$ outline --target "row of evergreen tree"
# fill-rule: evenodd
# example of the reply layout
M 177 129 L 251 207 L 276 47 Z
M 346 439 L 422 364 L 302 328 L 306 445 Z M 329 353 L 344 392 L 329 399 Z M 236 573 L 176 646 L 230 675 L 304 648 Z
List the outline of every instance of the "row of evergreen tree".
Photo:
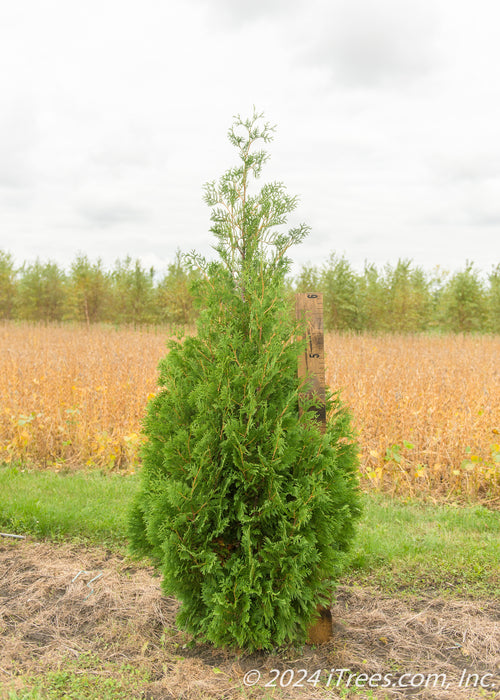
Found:
M 430 273 L 406 260 L 380 268 L 367 262 L 362 273 L 356 272 L 346 258 L 332 253 L 322 266 L 304 266 L 297 276 L 288 279 L 289 293 L 313 290 L 323 292 L 325 324 L 326 329 L 382 332 L 420 332 L 427 331 L 500 333 L 500 264 L 494 265 L 488 275 L 484 275 L 469 261 L 462 270 L 450 274 L 438 268 Z M 10 319 L 48 322 L 73 321 L 92 323 L 105 322 L 117 324 L 192 324 L 197 314 L 190 291 L 190 285 L 197 273 L 189 268 L 179 250 L 162 276 L 129 257 L 117 261 L 111 270 L 106 269 L 100 260 L 92 261 L 84 254 L 79 254 L 66 271 L 52 261 L 43 262 L 39 260 L 16 267 L 11 253 L 0 251 L 0 319 Z
M 67 271 L 52 261 L 25 263 L 19 268 L 15 267 L 12 255 L 0 250 L 0 319 L 9 319 L 48 322 L 75 321 L 90 324 L 104 322 L 119 324 L 160 324 L 164 323 L 191 324 L 195 317 L 192 298 L 189 289 L 193 274 L 183 262 L 182 256 L 179 251 L 161 279 L 156 275 L 154 268 L 146 269 L 139 260 L 134 260 L 129 256 L 122 260 L 118 258 L 112 270 L 106 269 L 101 260 L 91 261 L 85 254 L 78 254 Z
M 412 264 L 411 260 L 399 260 L 395 266 L 388 264 L 379 270 L 374 264 L 366 263 L 362 274 L 356 273 L 345 258 L 331 254 L 322 268 L 304 266 L 295 281 L 296 292 L 317 289 L 324 293 L 325 326 L 329 329 L 381 332 L 398 332 L 413 333 L 426 331 L 500 333 L 500 264 L 496 264 L 487 275 L 483 275 L 471 262 L 467 262 L 462 270 L 451 273 L 438 268 L 430 272 Z

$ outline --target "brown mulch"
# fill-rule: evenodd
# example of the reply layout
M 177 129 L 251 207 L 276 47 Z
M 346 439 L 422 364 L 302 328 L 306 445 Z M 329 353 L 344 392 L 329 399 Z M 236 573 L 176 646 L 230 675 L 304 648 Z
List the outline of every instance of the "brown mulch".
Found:
M 190 700 L 252 698 L 336 698 L 352 689 L 352 697 L 445 699 L 494 697 L 500 690 L 500 600 L 439 599 L 428 596 L 391 596 L 372 589 L 350 586 L 339 587 L 333 609 L 334 633 L 332 640 L 323 646 L 284 649 L 272 654 L 247 654 L 215 649 L 208 645 L 189 646 L 189 637 L 176 628 L 177 601 L 161 596 L 160 580 L 151 567 L 104 549 L 21 540 L 0 539 L 0 697 L 8 697 L 10 689 L 29 689 L 33 677 L 69 667 L 74 673 L 119 674 L 124 665 L 141 671 L 146 679 L 130 697 L 157 700 L 171 698 Z M 293 681 L 299 683 L 306 669 L 309 676 L 321 668 L 321 683 L 279 687 L 279 678 L 286 686 L 292 673 L 278 676 L 277 687 L 264 687 L 279 673 L 293 669 Z M 245 687 L 243 680 L 246 671 L 258 669 L 262 679 L 253 688 Z M 446 684 L 440 678 L 435 688 L 426 674 L 446 674 Z M 331 675 L 329 687 L 325 687 L 332 669 L 347 669 L 338 685 L 338 673 Z M 481 678 L 488 687 L 487 691 L 473 687 Z M 386 674 L 394 687 L 383 687 Z M 405 673 L 405 688 L 396 686 Z M 462 687 L 470 674 L 468 688 Z

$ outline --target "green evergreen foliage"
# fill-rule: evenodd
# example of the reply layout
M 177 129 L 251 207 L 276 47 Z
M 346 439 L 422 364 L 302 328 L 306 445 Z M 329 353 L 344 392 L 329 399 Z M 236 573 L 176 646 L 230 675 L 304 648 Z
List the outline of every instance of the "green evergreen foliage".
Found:
M 306 293 L 312 289 L 320 290 L 321 280 L 319 269 L 309 264 L 302 267 L 295 281 L 295 291 L 298 293 Z
M 63 320 L 66 295 L 65 288 L 66 275 L 55 262 L 49 261 L 43 264 L 38 258 L 32 265 L 25 265 L 21 268 L 18 292 L 18 312 L 19 318 L 27 320 L 48 322 L 59 321 Z
M 357 448 L 353 438 L 349 416 L 337 396 L 328 395 L 329 423 L 323 435 L 311 411 L 299 414 L 300 382 L 297 375 L 298 356 L 305 344 L 295 339 L 300 330 L 291 313 L 285 277 L 289 267 L 287 249 L 302 240 L 309 230 L 303 225 L 284 233 L 279 230 L 298 201 L 288 195 L 282 183 L 266 184 L 254 195 L 250 187 L 268 157 L 258 146 L 271 140 L 273 129 L 256 114 L 248 121 L 237 118 L 228 135 L 241 160 L 218 181 L 206 186 L 206 201 L 212 208 L 212 227 L 220 260 L 209 263 L 193 253 L 189 259 L 203 271 L 196 288 L 204 306 L 197 323 L 197 335 L 169 343 L 169 352 L 160 365 L 160 392 L 149 404 L 144 428 L 148 439 L 143 451 L 142 488 L 132 510 L 130 526 L 131 545 L 134 552 L 148 555 L 162 568 L 164 593 L 175 595 L 182 603 L 178 623 L 198 638 L 220 646 L 267 649 L 291 642 L 304 642 L 308 625 L 315 617 L 317 605 L 327 599 L 354 532 L 354 522 L 360 511 L 357 483 Z
M 14 262 L 11 254 L 0 251 L 0 318 L 5 319 L 10 319 L 14 317 L 15 307 L 16 283 L 16 272 L 14 266 Z
M 412 269 L 411 260 L 399 260 L 395 267 L 387 266 L 385 278 L 388 295 L 387 322 L 388 328 L 393 331 L 400 332 L 416 332 L 424 329 L 427 324 L 431 300 L 428 285 L 422 270 L 418 268 Z
M 101 260 L 91 263 L 86 255 L 79 254 L 71 265 L 69 278 L 67 284 L 68 289 L 67 296 L 67 318 L 91 324 L 105 319 L 107 310 L 105 306 L 109 303 L 110 285 L 110 279 L 103 268 Z
M 369 331 L 383 331 L 388 330 L 388 314 L 387 312 L 388 302 L 386 285 L 383 277 L 374 264 L 365 263 L 364 273 L 360 281 L 360 292 L 362 315 L 362 328 Z
M 361 304 L 358 281 L 350 264 L 344 256 L 339 257 L 332 253 L 321 269 L 320 287 L 324 294 L 325 326 L 330 329 L 345 330 L 360 330 L 362 326 L 361 315 Z
M 315 289 L 324 295 L 325 330 L 412 333 L 435 331 L 462 333 L 500 333 L 500 265 L 494 265 L 490 273 L 483 275 L 470 263 L 453 274 L 439 267 L 427 273 L 407 260 L 399 260 L 395 266 L 387 264 L 380 269 L 368 261 L 362 273 L 357 273 L 344 256 L 331 253 L 321 267 L 306 264 L 295 277 L 288 275 L 286 279 L 286 293 L 290 298 L 297 292 Z M 192 326 L 204 301 L 198 304 L 192 293 L 191 286 L 199 272 L 188 265 L 186 257 L 177 250 L 173 262 L 168 263 L 162 277 L 152 269 L 144 269 L 140 260 L 128 257 L 117 261 L 113 270 L 105 270 L 100 260 L 92 263 L 85 254 L 78 254 L 65 273 L 54 262 L 27 264 L 16 270 L 11 255 L 0 250 L 0 319 L 40 321 L 75 321 L 89 324 L 103 322 L 118 324 L 171 324 L 177 326 Z
M 195 317 L 194 301 L 190 289 L 196 275 L 196 271 L 189 270 L 185 264 L 180 249 L 176 251 L 174 262 L 168 265 L 167 272 L 155 290 L 155 302 L 158 320 L 163 323 L 186 325 L 193 324 Z
M 500 263 L 492 268 L 492 270 L 488 277 L 489 287 L 486 301 L 488 314 L 488 330 L 493 333 L 500 334 Z
M 153 302 L 154 288 L 154 269 L 145 270 L 138 258 L 134 261 L 128 256 L 123 260 L 117 260 L 112 274 L 113 286 L 113 305 L 118 322 L 135 325 L 154 322 L 155 318 Z
M 486 315 L 485 297 L 482 282 L 472 262 L 467 262 L 465 270 L 454 273 L 443 295 L 442 303 L 443 307 L 443 323 L 450 331 L 461 333 L 479 331 L 484 328 Z

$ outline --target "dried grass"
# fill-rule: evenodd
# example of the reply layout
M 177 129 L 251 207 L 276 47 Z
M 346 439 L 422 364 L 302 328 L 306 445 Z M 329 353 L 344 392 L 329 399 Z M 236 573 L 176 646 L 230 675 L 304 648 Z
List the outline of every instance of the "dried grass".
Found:
M 468 673 L 493 674 L 487 682 L 500 684 L 500 605 L 498 601 L 441 600 L 428 597 L 390 597 L 373 590 L 348 586 L 340 587 L 332 612 L 335 620 L 333 641 L 316 648 L 284 649 L 274 654 L 238 654 L 204 645 L 182 648 L 189 639 L 175 627 L 176 601 L 161 596 L 159 581 L 151 569 L 101 549 L 80 549 L 73 545 L 4 541 L 0 543 L 0 688 L 23 688 L 24 678 L 70 667 L 74 674 L 97 674 L 104 678 L 119 675 L 123 664 L 149 674 L 140 691 L 129 697 L 198 700 L 203 698 L 234 699 L 265 697 L 263 683 L 271 678 L 270 669 L 306 669 L 309 673 L 322 668 L 322 687 L 274 689 L 272 698 L 336 698 L 344 686 L 324 688 L 330 670 L 345 668 L 354 674 L 393 674 L 394 681 L 403 674 L 447 673 L 448 688 L 418 688 L 418 698 L 447 700 L 486 697 L 479 689 L 458 687 L 458 681 L 465 667 Z M 377 688 L 372 691 L 375 698 L 415 696 L 415 689 Z M 253 688 L 244 688 L 243 675 L 250 669 L 260 669 L 263 681 Z M 87 587 L 86 583 L 99 574 L 103 575 Z
M 437 498 L 475 498 L 491 504 L 500 504 L 500 400 L 500 336 L 404 336 L 342 335 L 330 333 L 326 337 L 326 379 L 332 389 L 342 388 L 343 400 L 351 407 L 359 435 L 364 486 L 401 494 L 427 494 Z M 83 466 L 130 470 L 137 464 L 142 416 L 147 399 L 157 390 L 157 363 L 165 353 L 166 331 L 159 329 L 141 330 L 61 325 L 50 326 L 6 323 L 0 324 L 0 460 L 21 461 L 38 466 L 79 468 Z

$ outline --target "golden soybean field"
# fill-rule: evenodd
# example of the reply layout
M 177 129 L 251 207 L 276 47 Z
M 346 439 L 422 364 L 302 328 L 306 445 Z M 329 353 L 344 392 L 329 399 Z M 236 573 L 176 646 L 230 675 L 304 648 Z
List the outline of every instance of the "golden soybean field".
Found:
M 327 383 L 332 390 L 340 389 L 345 403 L 351 408 L 358 434 L 363 486 L 401 495 L 426 495 L 439 499 L 476 499 L 492 505 L 500 504 L 500 336 L 446 336 L 346 335 L 330 333 L 325 338 Z M 6 322 L 0 325 L 0 461 L 52 468 L 94 468 L 133 471 L 137 464 L 141 438 L 141 422 L 147 400 L 157 389 L 157 363 L 165 353 L 166 329 L 117 329 L 95 326 L 13 324 Z

